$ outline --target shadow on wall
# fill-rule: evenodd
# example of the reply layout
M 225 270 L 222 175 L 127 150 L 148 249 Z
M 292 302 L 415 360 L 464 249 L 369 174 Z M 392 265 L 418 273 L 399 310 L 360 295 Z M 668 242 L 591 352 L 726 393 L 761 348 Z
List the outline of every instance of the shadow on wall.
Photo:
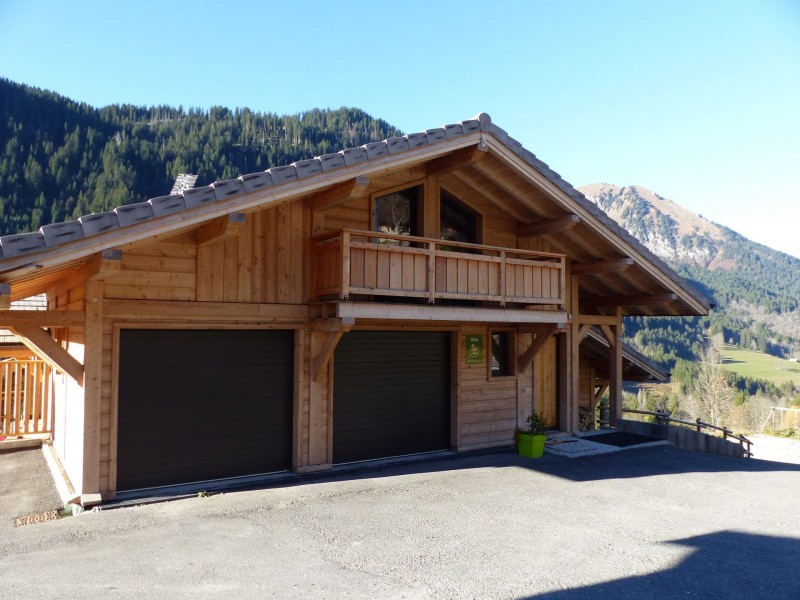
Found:
M 733 531 L 722 531 L 715 533 L 668 542 L 692 548 L 693 552 L 673 568 L 651 574 L 620 579 L 594 585 L 524 597 L 528 599 L 569 600 L 692 598 L 741 598 L 775 600 L 800 598 L 800 580 L 797 569 L 800 562 L 800 539 L 757 535 Z

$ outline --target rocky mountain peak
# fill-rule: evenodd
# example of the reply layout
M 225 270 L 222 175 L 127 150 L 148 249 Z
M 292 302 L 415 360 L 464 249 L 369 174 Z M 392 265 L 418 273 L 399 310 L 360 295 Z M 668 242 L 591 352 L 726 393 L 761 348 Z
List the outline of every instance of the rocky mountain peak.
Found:
M 610 216 L 631 233 L 651 251 L 664 260 L 695 263 L 710 268 L 733 268 L 720 256 L 729 231 L 644 187 L 638 186 L 619 186 L 607 183 L 595 183 L 578 188 L 588 199 L 594 202 Z

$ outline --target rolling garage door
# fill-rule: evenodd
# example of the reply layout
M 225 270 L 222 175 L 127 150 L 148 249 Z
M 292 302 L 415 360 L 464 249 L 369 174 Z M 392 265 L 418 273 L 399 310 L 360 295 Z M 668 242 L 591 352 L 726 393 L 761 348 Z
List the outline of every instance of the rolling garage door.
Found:
M 291 464 L 294 332 L 290 330 L 122 330 L 120 340 L 118 418 L 118 444 L 117 489 L 121 491 L 286 470 Z
M 450 332 L 417 332 L 357 331 L 345 334 L 336 349 L 334 359 L 333 462 L 341 463 L 450 449 Z

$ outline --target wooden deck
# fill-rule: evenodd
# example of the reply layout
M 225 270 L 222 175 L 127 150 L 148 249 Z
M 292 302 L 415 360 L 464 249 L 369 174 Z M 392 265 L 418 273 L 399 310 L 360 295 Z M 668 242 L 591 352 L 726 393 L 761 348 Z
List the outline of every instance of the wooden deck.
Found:
M 345 229 L 314 238 L 313 268 L 315 285 L 314 300 L 346 300 L 354 295 L 386 297 L 426 298 L 430 304 L 443 299 L 492 302 L 504 306 L 509 303 L 524 305 L 555 305 L 562 309 L 565 301 L 565 256 L 561 255 L 401 235 Z

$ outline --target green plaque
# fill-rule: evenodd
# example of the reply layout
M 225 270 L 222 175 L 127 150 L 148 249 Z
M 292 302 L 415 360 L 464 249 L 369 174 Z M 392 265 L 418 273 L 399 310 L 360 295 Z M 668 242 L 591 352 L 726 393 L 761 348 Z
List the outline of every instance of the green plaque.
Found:
M 466 335 L 466 364 L 478 364 L 483 363 L 484 359 L 483 335 Z

